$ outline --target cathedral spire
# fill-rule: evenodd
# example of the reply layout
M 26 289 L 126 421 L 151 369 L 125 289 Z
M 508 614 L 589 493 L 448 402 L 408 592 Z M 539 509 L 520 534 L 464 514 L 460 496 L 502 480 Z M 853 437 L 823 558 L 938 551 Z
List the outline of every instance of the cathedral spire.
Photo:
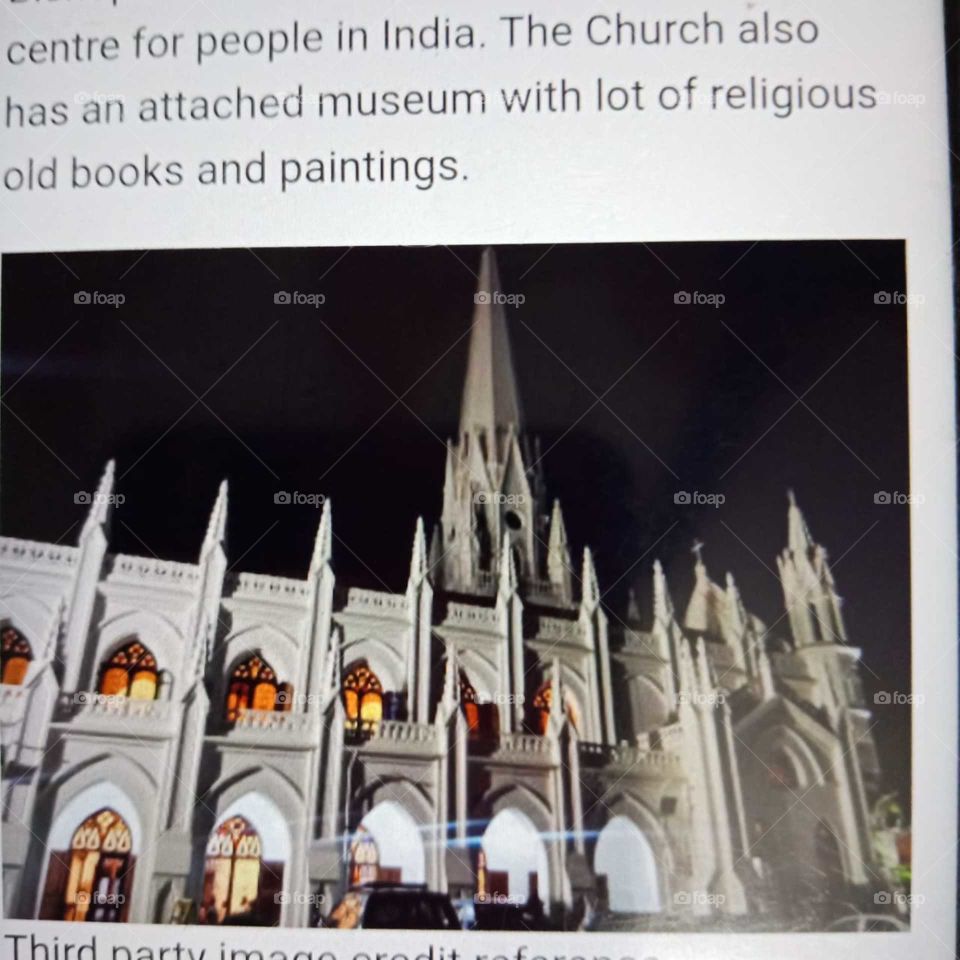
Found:
M 461 436 L 475 432 L 487 446 L 487 455 L 498 459 L 501 448 L 500 439 L 510 431 L 519 432 L 521 416 L 504 309 L 498 295 L 502 293 L 494 253 L 487 247 L 482 256 L 471 331 L 467 372 L 462 401 L 460 430 Z
M 224 479 L 219 486 L 216 500 L 212 509 L 201 551 L 201 557 L 205 557 L 218 545 L 224 546 L 226 539 L 226 531 L 228 488 L 228 480 Z
M 410 586 L 419 586 L 427 577 L 429 573 L 427 546 L 424 524 L 422 517 L 417 517 L 415 533 L 412 551 L 409 578 Z
M 807 554 L 814 542 L 802 512 L 797 504 L 794 492 L 791 488 L 788 492 L 788 547 L 794 555 Z
M 568 540 L 559 499 L 555 499 L 553 503 L 550 525 L 547 558 L 547 571 L 548 579 L 559 592 L 564 602 L 569 602 L 571 594 L 571 561 Z
M 317 575 L 332 558 L 332 527 L 331 504 L 330 499 L 324 499 L 320 521 L 315 541 L 309 570 L 310 576 Z
M 100 527 L 106 529 L 110 515 L 110 507 L 114 500 L 113 494 L 115 471 L 115 461 L 111 459 L 106 465 L 93 498 L 79 538 L 80 542 L 86 539 L 91 530 Z

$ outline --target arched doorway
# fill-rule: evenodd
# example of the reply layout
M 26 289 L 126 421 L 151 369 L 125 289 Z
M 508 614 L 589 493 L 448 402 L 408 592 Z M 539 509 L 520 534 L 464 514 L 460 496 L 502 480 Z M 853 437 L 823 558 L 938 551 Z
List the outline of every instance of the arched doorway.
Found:
M 219 924 L 247 923 L 261 925 L 277 925 L 280 918 L 280 899 L 277 895 L 282 891 L 283 863 L 266 860 L 262 836 L 246 817 L 236 814 L 224 818 L 211 833 L 206 847 L 203 891 L 199 915 L 200 922 Z
M 419 827 L 411 815 L 395 801 L 385 800 L 373 807 L 363 818 L 350 844 L 349 878 L 351 885 L 375 881 L 388 882 L 421 883 L 426 882 L 426 861 L 423 841 Z
M 481 839 L 477 875 L 477 899 L 507 900 L 519 904 L 534 900 L 546 900 L 549 896 L 548 856 L 545 844 L 532 820 L 523 812 L 514 808 L 507 808 L 496 814 L 487 826 Z
M 69 851 L 53 851 L 50 856 L 39 918 L 73 921 L 117 922 L 126 920 L 134 866 L 133 843 L 131 830 L 125 819 L 113 809 L 103 808 L 86 818 L 73 832 Z
M 600 832 L 594 854 L 594 873 L 605 878 L 609 910 L 616 913 L 654 913 L 662 911 L 662 906 L 656 860 L 653 850 L 643 831 L 629 818 L 619 815 L 612 818 Z

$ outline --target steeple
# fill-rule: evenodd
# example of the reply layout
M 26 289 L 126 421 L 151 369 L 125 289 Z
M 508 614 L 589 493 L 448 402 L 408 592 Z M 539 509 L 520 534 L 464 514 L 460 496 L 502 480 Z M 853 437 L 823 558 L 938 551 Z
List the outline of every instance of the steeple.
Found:
M 467 369 L 461 408 L 460 435 L 475 434 L 485 446 L 487 456 L 501 462 L 505 454 L 504 438 L 511 432 L 519 433 L 521 424 L 520 407 L 513 366 L 499 276 L 493 250 L 487 247 L 482 256 L 471 331 Z
M 778 567 L 795 645 L 801 647 L 817 643 L 846 643 L 847 639 L 840 598 L 836 590 L 825 548 L 814 541 L 792 490 L 788 494 L 788 545 L 778 558 Z
M 482 256 L 467 358 L 459 431 L 456 440 L 448 443 L 440 531 L 442 540 L 432 550 L 441 560 L 435 573 L 437 586 L 452 592 L 496 594 L 506 556 L 510 557 L 515 579 L 525 592 L 536 586 L 542 603 L 569 605 L 571 591 L 561 564 L 566 541 L 561 522 L 551 527 L 538 461 L 531 458 L 529 439 L 523 435 L 519 399 L 510 348 L 505 303 L 493 251 L 487 248 Z M 552 566 L 548 563 L 548 540 L 553 543 Z
M 794 492 L 791 488 L 788 492 L 788 549 L 795 554 L 807 554 L 813 545 L 815 545 L 803 514 L 797 504 Z
M 90 509 L 81 531 L 79 542 L 82 543 L 96 529 L 108 530 L 112 504 L 116 501 L 113 494 L 115 471 L 115 460 L 109 460 L 106 465 L 95 493 L 92 498 Z

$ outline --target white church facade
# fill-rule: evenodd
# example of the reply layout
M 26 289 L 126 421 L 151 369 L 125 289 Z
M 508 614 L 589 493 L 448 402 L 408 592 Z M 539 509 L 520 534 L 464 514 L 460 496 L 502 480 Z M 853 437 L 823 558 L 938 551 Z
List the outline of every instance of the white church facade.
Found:
M 549 501 L 537 449 L 524 432 L 503 307 L 488 297 L 476 304 L 458 437 L 448 445 L 440 519 L 429 540 L 422 521 L 413 522 L 409 581 L 402 594 L 355 588 L 336 580 L 331 505 L 325 502 L 305 579 L 227 572 L 227 487 L 219 489 L 196 564 L 125 555 L 109 550 L 113 467 L 108 465 L 75 547 L 0 537 L 0 583 L 3 903 L 7 917 L 168 923 L 175 915 L 209 923 L 312 924 L 348 885 L 370 879 L 422 883 L 460 898 L 538 900 L 559 924 L 587 903 L 656 927 L 765 914 L 778 927 L 826 897 L 850 900 L 879 886 L 869 822 L 880 773 L 858 678 L 859 651 L 848 636 L 826 553 L 815 541 L 791 495 L 779 568 L 784 598 L 782 629 L 772 630 L 748 611 L 731 576 L 716 584 L 697 553 L 693 593 L 683 612 L 675 609 L 661 565 L 655 561 L 646 599 L 620 618 L 606 609 L 589 548 L 573 560 L 559 501 Z M 492 252 L 481 265 L 480 290 L 500 290 Z

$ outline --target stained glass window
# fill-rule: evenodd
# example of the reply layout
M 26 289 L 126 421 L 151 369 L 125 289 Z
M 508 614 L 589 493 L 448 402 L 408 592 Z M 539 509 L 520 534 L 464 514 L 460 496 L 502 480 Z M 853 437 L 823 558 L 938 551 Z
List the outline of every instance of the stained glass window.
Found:
M 152 653 L 138 640 L 132 640 L 117 650 L 102 666 L 99 690 L 102 695 L 123 696 L 138 700 L 154 700 L 157 694 L 158 674 L 157 663 Z
M 124 912 L 129 876 L 132 842 L 130 829 L 121 816 L 111 809 L 103 809 L 87 818 L 77 829 L 72 836 L 69 871 L 63 896 L 63 919 L 70 921 L 111 921 L 120 919 Z
M 375 729 L 383 717 L 383 690 L 379 679 L 364 662 L 353 666 L 346 675 L 341 686 L 348 729 L 368 731 Z
M 279 696 L 281 686 L 273 669 L 259 653 L 251 655 L 236 666 L 231 676 L 225 706 L 225 719 L 232 724 L 244 710 L 289 710 L 292 703 L 293 691 L 288 684 L 283 684 L 283 695 Z
M 3 684 L 18 685 L 23 684 L 29 664 L 32 659 L 32 652 L 29 642 L 15 628 L 8 626 L 0 630 L 0 676 Z
M 240 816 L 234 816 L 222 822 L 212 833 L 207 844 L 202 915 L 203 922 L 220 923 L 226 918 L 254 912 L 258 903 L 261 869 L 262 847 L 260 836 L 246 819 Z

